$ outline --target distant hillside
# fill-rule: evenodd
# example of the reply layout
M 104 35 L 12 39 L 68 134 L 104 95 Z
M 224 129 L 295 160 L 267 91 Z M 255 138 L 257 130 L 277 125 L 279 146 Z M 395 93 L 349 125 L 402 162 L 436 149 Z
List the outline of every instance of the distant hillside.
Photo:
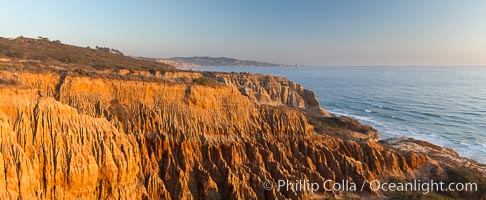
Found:
M 192 67 L 198 67 L 201 66 L 196 64 L 184 62 L 176 60 L 170 59 L 151 58 L 142 57 L 138 57 L 138 59 L 140 59 L 155 62 L 161 63 L 173 66 L 177 68 Z
M 176 68 L 173 66 L 163 63 L 138 59 L 128 56 L 124 56 L 120 51 L 105 47 L 98 47 L 94 48 L 84 47 L 80 47 L 64 44 L 57 40 L 51 42 L 49 39 L 40 37 L 37 39 L 21 37 L 13 39 L 4 38 L 0 37 L 0 59 L 7 61 L 27 63 L 42 63 L 56 66 L 63 65 L 69 65 L 84 66 L 88 68 L 93 68 L 98 70 L 119 68 L 135 70 L 146 70 L 150 69 L 163 70 L 171 70 Z
M 193 63 L 189 63 L 176 60 L 166 59 L 156 59 L 156 62 L 162 63 L 174 66 L 178 68 L 187 67 L 198 67 L 201 66 Z
M 181 61 L 179 62 L 190 63 L 202 66 L 285 66 L 281 64 L 270 63 L 266 62 L 262 62 L 245 60 L 239 60 L 234 58 L 220 57 L 173 57 L 175 58 L 170 58 L 170 60 Z

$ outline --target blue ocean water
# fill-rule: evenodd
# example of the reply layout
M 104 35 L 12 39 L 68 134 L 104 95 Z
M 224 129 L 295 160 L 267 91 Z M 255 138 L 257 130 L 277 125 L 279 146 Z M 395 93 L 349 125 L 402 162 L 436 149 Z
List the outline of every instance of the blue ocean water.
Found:
M 261 73 L 285 77 L 314 91 L 324 108 L 334 114 L 352 117 L 379 130 L 383 139 L 402 136 L 414 138 L 427 141 L 456 150 L 460 155 L 474 159 L 482 163 L 486 163 L 486 67 L 325 67 L 202 67 L 193 70 Z

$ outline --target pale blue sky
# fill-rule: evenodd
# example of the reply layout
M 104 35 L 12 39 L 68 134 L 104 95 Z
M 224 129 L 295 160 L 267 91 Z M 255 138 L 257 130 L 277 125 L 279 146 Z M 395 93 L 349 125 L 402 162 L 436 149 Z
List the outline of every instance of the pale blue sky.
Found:
M 21 35 L 31 37 L 43 36 L 53 39 L 58 39 L 65 43 L 83 46 L 107 46 L 121 50 L 130 55 L 153 57 L 192 56 L 223 56 L 281 63 L 296 63 L 318 65 L 486 65 L 486 1 L 482 0 L 351 0 L 263 1 L 252 0 L 240 1 L 195 0 L 191 1 L 155 1 L 151 0 L 133 1 L 73 1 L 23 1 L 2 2 L 0 9 L 0 37 L 16 37 Z

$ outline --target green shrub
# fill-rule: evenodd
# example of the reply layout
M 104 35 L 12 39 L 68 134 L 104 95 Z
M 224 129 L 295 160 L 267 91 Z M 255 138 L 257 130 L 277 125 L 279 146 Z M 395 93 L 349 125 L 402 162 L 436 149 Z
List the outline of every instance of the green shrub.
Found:
M 0 85 L 10 85 L 8 86 L 17 85 L 21 85 L 20 81 L 16 79 L 10 79 L 0 78 Z
M 213 87 L 218 85 L 218 84 L 214 79 L 207 77 L 201 77 L 199 78 L 193 79 L 193 83 L 194 83 L 198 85 L 208 86 Z

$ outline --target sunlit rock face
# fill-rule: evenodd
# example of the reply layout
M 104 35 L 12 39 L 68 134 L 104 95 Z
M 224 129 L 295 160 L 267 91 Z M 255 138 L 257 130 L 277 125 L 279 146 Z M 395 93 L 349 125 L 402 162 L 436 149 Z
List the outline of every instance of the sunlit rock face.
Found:
M 198 72 L 169 73 L 156 75 L 167 81 L 140 81 L 65 75 L 1 72 L 0 77 L 16 83 L 9 85 L 0 85 L 0 199 L 237 199 L 306 199 L 322 197 L 354 197 L 361 195 L 375 197 L 381 196 L 367 188 L 361 193 L 329 192 L 322 190 L 315 193 L 291 191 L 264 190 L 263 183 L 267 181 L 306 179 L 322 184 L 329 179 L 336 181 L 349 180 L 361 184 L 364 180 L 395 178 L 403 179 L 417 176 L 427 167 L 438 166 L 423 152 L 403 151 L 378 143 L 378 133 L 373 129 L 354 120 L 332 116 L 320 107 L 314 93 L 286 79 L 261 75 L 218 73 L 210 75 L 218 84 L 211 86 L 195 84 L 191 81 L 175 82 L 170 79 L 185 77 L 192 80 L 204 76 Z

